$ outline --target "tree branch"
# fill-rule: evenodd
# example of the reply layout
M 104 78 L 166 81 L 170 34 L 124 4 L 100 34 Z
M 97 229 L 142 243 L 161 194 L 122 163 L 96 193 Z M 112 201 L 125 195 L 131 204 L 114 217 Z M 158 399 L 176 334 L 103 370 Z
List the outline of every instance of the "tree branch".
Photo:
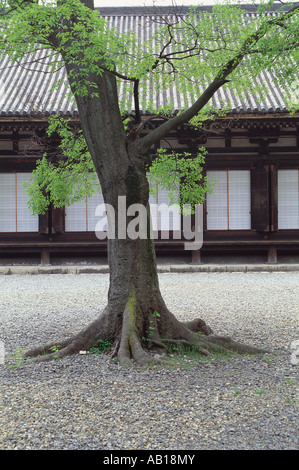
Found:
M 215 78 L 205 91 L 200 97 L 192 106 L 182 113 L 171 119 L 170 119 L 162 124 L 157 128 L 147 135 L 139 140 L 137 144 L 141 146 L 144 151 L 148 150 L 154 143 L 166 135 L 167 133 L 176 128 L 183 123 L 187 122 L 199 112 L 209 101 L 218 89 L 225 84 L 228 80 L 217 78 Z
M 229 81 L 227 78 L 241 63 L 245 56 L 249 54 L 256 43 L 269 32 L 269 28 L 276 26 L 280 26 L 287 20 L 293 16 L 299 9 L 299 4 L 297 3 L 288 11 L 282 14 L 280 18 L 272 19 L 263 24 L 252 34 L 244 41 L 237 54 L 225 64 L 222 67 L 214 79 L 198 99 L 187 110 L 162 124 L 157 128 L 142 138 L 136 143 L 143 152 L 145 152 L 157 141 L 162 138 L 168 133 L 176 128 L 180 125 L 187 122 L 198 113 L 206 105 L 216 92 L 220 88 Z
M 137 124 L 141 122 L 140 108 L 139 101 L 139 80 L 135 80 L 134 83 L 134 97 L 135 115 L 135 120 Z

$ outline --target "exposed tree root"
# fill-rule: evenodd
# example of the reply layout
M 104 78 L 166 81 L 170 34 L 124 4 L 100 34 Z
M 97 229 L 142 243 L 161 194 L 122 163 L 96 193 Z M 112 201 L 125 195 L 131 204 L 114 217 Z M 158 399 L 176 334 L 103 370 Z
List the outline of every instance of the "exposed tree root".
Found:
M 261 349 L 237 342 L 228 337 L 214 335 L 210 327 L 202 319 L 197 319 L 191 322 L 179 322 L 166 307 L 164 303 L 159 304 L 160 313 L 152 309 L 145 314 L 141 310 L 136 294 L 132 291 L 124 310 L 120 327 L 111 336 L 111 324 L 109 330 L 109 310 L 107 306 L 101 316 L 86 328 L 67 340 L 33 348 L 25 353 L 25 357 L 34 357 L 36 361 L 48 361 L 79 353 L 82 350 L 87 351 L 96 344 L 98 340 L 113 336 L 114 346 L 111 356 L 117 357 L 120 363 L 126 365 L 136 364 L 140 366 L 156 364 L 162 364 L 167 362 L 167 354 L 163 354 L 163 359 L 155 353 L 165 353 L 169 344 L 187 346 L 198 352 L 199 355 L 208 356 L 216 352 L 228 353 L 233 352 L 240 354 L 255 354 L 265 352 Z M 145 334 L 149 335 L 145 339 Z
M 77 334 L 67 340 L 57 341 L 41 346 L 35 347 L 25 352 L 24 356 L 28 358 L 34 358 L 38 362 L 43 362 L 63 358 L 70 355 L 77 354 L 82 350 L 87 351 L 96 344 L 99 339 L 104 337 L 107 326 L 107 307 L 98 319 L 97 319 Z
M 122 332 L 120 344 L 118 352 L 118 358 L 121 363 L 126 364 L 131 364 L 131 357 L 140 365 L 144 365 L 150 363 L 150 356 L 145 351 L 141 345 L 136 325 L 140 314 L 139 308 L 135 293 L 133 291 L 126 305 L 125 310 L 123 315 L 123 319 Z

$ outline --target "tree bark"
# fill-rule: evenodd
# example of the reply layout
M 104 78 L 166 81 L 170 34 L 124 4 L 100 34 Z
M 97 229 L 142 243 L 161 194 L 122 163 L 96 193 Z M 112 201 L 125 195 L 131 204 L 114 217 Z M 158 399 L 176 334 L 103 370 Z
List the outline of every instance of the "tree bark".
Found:
M 156 350 L 160 352 L 170 343 L 193 346 L 201 354 L 207 355 L 214 350 L 231 350 L 249 353 L 256 353 L 260 350 L 235 343 L 227 338 L 216 337 L 201 318 L 188 323 L 180 322 L 168 309 L 161 295 L 157 271 L 154 241 L 150 234 L 149 187 L 146 175 L 146 156 L 139 153 L 134 143 L 128 144 L 123 131 L 118 122 L 113 120 L 106 109 L 107 120 L 103 123 L 98 106 L 103 106 L 103 102 L 95 103 L 98 99 L 85 99 L 79 99 L 81 121 L 85 135 L 101 184 L 105 202 L 113 208 L 115 215 L 115 237 L 108 239 L 108 260 L 110 271 L 110 282 L 107 306 L 98 318 L 72 338 L 42 347 L 35 348 L 27 352 L 25 356 L 35 356 L 42 361 L 77 353 L 81 350 L 87 350 L 96 345 L 98 340 L 108 338 L 114 343 L 114 351 L 121 363 L 132 364 L 132 360 L 139 365 L 150 364 L 157 361 L 150 352 Z M 140 225 L 129 235 L 127 230 L 132 222 L 136 221 L 136 214 L 127 212 L 136 203 L 145 208 L 146 229 L 141 238 L 131 236 L 140 232 Z M 107 79 L 101 77 L 103 89 Z M 119 205 L 120 197 L 126 206 Z M 116 101 L 110 100 L 110 106 L 115 105 Z M 111 76 L 108 80 L 115 78 Z
M 240 345 L 226 338 L 213 337 L 211 330 L 201 318 L 187 324 L 178 321 L 166 306 L 160 291 L 156 263 L 154 241 L 150 236 L 149 187 L 146 174 L 148 144 L 140 146 L 140 140 L 132 141 L 128 140 L 124 130 L 118 105 L 118 96 L 115 76 L 109 72 L 104 72 L 100 75 L 92 75 L 88 78 L 90 82 L 97 85 L 97 97 L 94 93 L 94 88 L 86 95 L 82 97 L 75 94 L 83 132 L 99 178 L 105 203 L 113 208 L 115 215 L 115 237 L 108 240 L 108 260 L 110 271 L 110 282 L 107 306 L 98 318 L 72 338 L 41 347 L 34 348 L 27 352 L 25 356 L 35 356 L 42 361 L 77 353 L 81 350 L 87 350 L 96 344 L 99 339 L 109 338 L 114 344 L 115 353 L 121 362 L 131 364 L 132 360 L 141 365 L 153 363 L 153 355 L 149 352 L 154 349 L 160 352 L 170 343 L 190 345 L 206 356 L 212 350 L 231 350 L 249 353 L 258 353 L 259 349 Z M 125 232 L 136 215 L 127 215 L 127 209 L 135 204 L 142 205 L 146 210 L 147 229 L 145 237 L 133 239 Z M 66 61 L 66 67 L 69 78 L 78 65 L 70 64 Z M 120 197 L 125 201 L 125 209 L 119 207 Z

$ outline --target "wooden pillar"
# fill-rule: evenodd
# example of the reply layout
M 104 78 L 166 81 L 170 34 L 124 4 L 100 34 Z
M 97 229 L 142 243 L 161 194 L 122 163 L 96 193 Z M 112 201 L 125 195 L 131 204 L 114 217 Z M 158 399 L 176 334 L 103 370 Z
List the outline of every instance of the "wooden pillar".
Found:
M 42 248 L 41 255 L 41 265 L 50 265 L 50 260 L 49 249 L 47 248 Z
M 192 264 L 201 264 L 201 254 L 200 250 L 192 250 Z
M 268 263 L 272 264 L 276 264 L 277 262 L 277 250 L 275 246 L 272 246 L 268 248 Z
M 269 213 L 270 215 L 269 206 L 269 166 L 262 166 L 260 167 L 252 168 L 251 171 L 251 226 L 252 230 L 259 232 L 269 232 L 270 226 Z

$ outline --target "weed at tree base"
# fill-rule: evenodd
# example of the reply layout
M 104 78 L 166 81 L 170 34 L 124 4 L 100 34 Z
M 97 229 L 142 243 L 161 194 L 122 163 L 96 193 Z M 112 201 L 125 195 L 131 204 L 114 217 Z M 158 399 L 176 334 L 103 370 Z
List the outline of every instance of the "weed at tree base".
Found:
M 105 352 L 111 348 L 113 344 L 113 342 L 108 338 L 104 338 L 106 339 L 99 339 L 96 345 L 90 348 L 89 351 L 90 354 L 99 354 Z

